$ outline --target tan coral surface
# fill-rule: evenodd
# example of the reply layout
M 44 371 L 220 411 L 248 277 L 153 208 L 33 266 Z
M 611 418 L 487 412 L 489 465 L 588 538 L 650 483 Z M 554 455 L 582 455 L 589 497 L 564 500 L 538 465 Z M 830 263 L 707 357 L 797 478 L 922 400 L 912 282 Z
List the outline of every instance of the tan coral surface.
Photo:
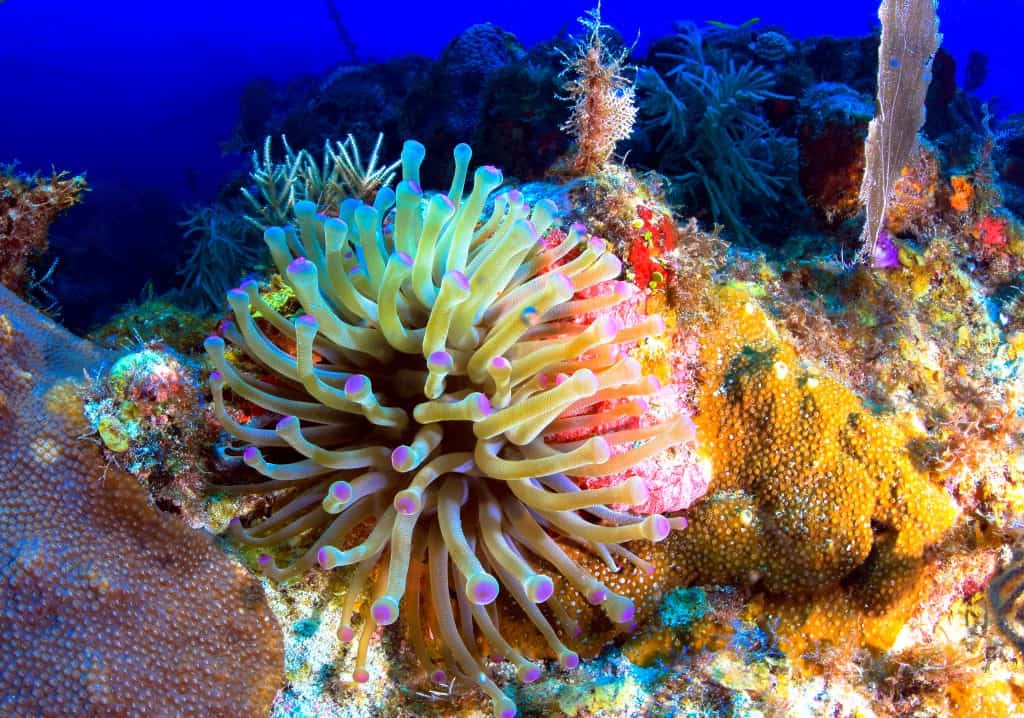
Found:
M 281 633 L 255 578 L 220 551 L 209 534 L 193 531 L 178 519 L 153 509 L 135 478 L 106 466 L 96 445 L 80 437 L 87 429 L 73 385 L 62 381 L 102 357 L 90 346 L 71 336 L 0 287 L 0 716 L 265 716 L 281 682 L 283 655 Z

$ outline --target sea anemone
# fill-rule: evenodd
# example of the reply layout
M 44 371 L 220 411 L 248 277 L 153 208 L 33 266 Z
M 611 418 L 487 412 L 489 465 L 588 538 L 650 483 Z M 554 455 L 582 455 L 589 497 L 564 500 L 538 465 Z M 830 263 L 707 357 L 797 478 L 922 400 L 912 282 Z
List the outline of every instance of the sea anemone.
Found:
M 402 152 L 403 182 L 379 192 L 372 207 L 355 199 L 341 204 L 338 218 L 322 217 L 310 201 L 295 204 L 297 227 L 269 227 L 264 235 L 274 261 L 302 308 L 293 321 L 268 305 L 252 281 L 227 294 L 235 318 L 205 344 L 216 370 L 210 380 L 218 417 L 227 432 L 244 444 L 243 460 L 267 480 L 229 489 L 237 493 L 279 494 L 280 500 L 270 517 L 246 529 L 235 519 L 230 530 L 244 544 L 269 547 L 306 535 L 309 549 L 282 569 L 269 554 L 259 558 L 266 575 L 284 581 L 313 568 L 353 567 L 340 628 L 341 639 L 352 642 L 354 605 L 372 579 L 374 600 L 362 623 L 354 680 L 364 683 L 366 646 L 375 627 L 405 617 L 408 639 L 425 670 L 437 682 L 456 674 L 487 691 L 497 716 L 515 716 L 515 706 L 486 673 L 473 626 L 494 653 L 514 663 L 521 681 L 537 680 L 541 670 L 500 632 L 493 602 L 505 590 L 566 669 L 579 663 L 551 623 L 573 630 L 557 587 L 577 592 L 618 624 L 632 622 L 633 601 L 614 592 L 568 556 L 562 545 L 573 542 L 613 566 L 618 557 L 646 567 L 622 542 L 663 539 L 684 520 L 618 512 L 607 505 L 643 503 L 649 491 L 635 475 L 605 488 L 583 490 L 574 478 L 616 475 L 692 436 L 692 424 L 682 418 L 652 423 L 646 399 L 660 388 L 626 349 L 663 329 L 661 317 L 651 316 L 627 327 L 614 310 L 637 291 L 618 279 L 622 264 L 603 242 L 575 224 L 567 232 L 551 231 L 557 208 L 545 199 L 531 208 L 514 189 L 489 197 L 503 182 L 498 168 L 478 167 L 469 196 L 462 195 L 472 150 L 465 144 L 455 147 L 455 174 L 449 192 L 425 196 L 418 181 L 424 146 L 410 140 Z M 225 389 L 262 409 L 262 421 L 239 423 L 225 405 Z

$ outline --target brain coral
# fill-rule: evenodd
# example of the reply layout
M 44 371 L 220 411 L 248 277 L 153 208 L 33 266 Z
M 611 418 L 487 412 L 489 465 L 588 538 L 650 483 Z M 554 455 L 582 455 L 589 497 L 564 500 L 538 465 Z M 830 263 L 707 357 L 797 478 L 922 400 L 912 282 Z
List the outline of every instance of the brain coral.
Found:
M 449 193 L 425 196 L 418 183 L 424 147 L 408 141 L 402 154 L 403 178 L 396 191 L 382 190 L 371 207 L 355 200 L 342 204 L 339 218 L 318 217 L 311 202 L 296 204 L 297 228 L 271 228 L 265 234 L 273 259 L 302 306 L 298 318 L 288 319 L 269 306 L 252 282 L 228 294 L 235 321 L 224 326 L 224 338 L 211 336 L 206 345 L 217 371 L 210 378 L 223 427 L 245 445 L 243 459 L 267 481 L 234 488 L 238 493 L 279 493 L 280 501 L 270 518 L 245 530 L 236 520 L 231 529 L 242 542 L 269 547 L 305 535 L 307 551 L 283 569 L 267 554 L 260 561 L 268 574 L 282 580 L 297 576 L 317 563 L 324 569 L 354 565 L 341 631 L 342 640 L 353 640 L 352 613 L 367 583 L 374 582 L 372 605 L 362 621 L 355 680 L 368 680 L 363 658 L 375 626 L 405 618 L 408 640 L 435 681 L 460 674 L 490 694 L 496 716 L 514 716 L 516 708 L 486 674 L 482 655 L 501 655 L 515 664 L 521 681 L 537 680 L 541 668 L 521 653 L 520 627 L 538 634 L 563 667 L 574 667 L 579 659 L 559 638 L 574 631 L 566 605 L 600 606 L 610 622 L 629 625 L 635 605 L 570 557 L 574 547 L 614 565 L 618 559 L 643 565 L 622 542 L 665 539 L 674 523 L 661 515 L 640 517 L 607 508 L 612 503 L 635 505 L 647 500 L 645 481 L 635 476 L 602 488 L 581 489 L 575 479 L 618 474 L 689 437 L 693 427 L 681 417 L 652 420 L 648 400 L 660 387 L 627 352 L 630 345 L 663 329 L 659 317 L 644 317 L 630 326 L 606 311 L 627 300 L 636 289 L 618 279 L 622 263 L 580 225 L 544 239 L 555 218 L 555 205 L 545 200 L 531 208 L 516 190 L 496 194 L 489 216 L 484 205 L 503 180 L 495 167 L 477 168 L 471 193 L 462 193 L 471 152 L 465 144 L 455 148 L 455 175 Z M 259 407 L 260 421 L 244 425 L 231 417 L 224 390 Z M 501 628 L 508 610 L 525 618 L 511 640 Z M 481 652 L 477 630 L 490 650 Z M 493 610 L 500 591 L 502 611 Z
M 284 669 L 281 635 L 257 581 L 220 551 L 209 535 L 193 531 L 174 518 L 149 507 L 145 493 L 132 477 L 104 466 L 98 446 L 78 438 L 88 431 L 77 395 L 61 378 L 77 375 L 99 355 L 0 287 L 0 711 L 3 716 L 255 716 L 267 713 Z

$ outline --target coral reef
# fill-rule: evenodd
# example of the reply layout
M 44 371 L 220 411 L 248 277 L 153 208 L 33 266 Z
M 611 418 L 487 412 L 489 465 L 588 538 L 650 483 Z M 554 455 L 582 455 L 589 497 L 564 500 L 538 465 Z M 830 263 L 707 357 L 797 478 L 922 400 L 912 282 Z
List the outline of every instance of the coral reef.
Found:
M 0 166 L 0 285 L 24 296 L 33 280 L 31 262 L 47 251 L 49 226 L 57 216 L 79 202 L 87 186 L 83 175 L 71 176 L 66 172 L 54 172 L 49 176 L 21 174 L 13 166 Z
M 435 59 L 411 56 L 246 88 L 233 147 L 254 160 L 186 223 L 188 245 L 175 234 L 171 198 L 113 193 L 71 217 L 116 217 L 118 231 L 145 235 L 148 243 L 114 242 L 101 224 L 50 240 L 79 276 L 54 275 L 80 324 L 105 315 L 141 250 L 160 291 L 178 261 L 180 289 L 155 298 L 153 286 L 93 335 L 111 354 L 66 336 L 0 292 L 0 651 L 14 657 L 0 677 L 0 714 L 269 714 L 274 718 L 396 715 L 759 716 L 1024 716 L 1024 454 L 1024 223 L 1024 121 L 982 103 L 983 57 L 974 53 L 961 86 L 952 53 L 938 49 L 924 95 L 935 30 L 930 0 L 884 1 L 882 31 L 856 38 L 798 37 L 759 22 L 678 24 L 641 58 L 591 11 L 581 40 L 562 35 L 530 47 L 491 23 L 467 27 Z M 469 146 L 438 162 L 423 158 L 468 137 L 482 166 L 469 181 Z M 262 573 L 260 586 L 222 551 Z M 182 522 L 226 535 L 215 543 Z
M 325 569 L 354 565 L 339 633 L 346 642 L 356 638 L 351 616 L 368 580 L 376 576 L 373 603 L 363 615 L 354 679 L 369 680 L 363 661 L 375 627 L 406 619 L 406 634 L 424 669 L 435 681 L 463 675 L 490 695 L 495 715 L 514 716 L 515 708 L 484 670 L 473 635 L 474 623 L 491 648 L 515 664 L 520 680 L 535 681 L 541 669 L 520 652 L 520 631 L 499 630 L 487 608 L 505 588 L 520 610 L 523 628 L 569 669 L 579 657 L 563 643 L 539 603 L 551 611 L 562 631 L 572 634 L 575 614 L 599 605 L 612 624 L 630 624 L 635 604 L 580 566 L 575 553 L 594 553 L 612 567 L 635 560 L 645 571 L 652 568 L 620 544 L 632 540 L 661 541 L 677 523 L 655 513 L 643 518 L 609 509 L 606 504 L 640 505 L 649 495 L 644 481 L 625 472 L 692 436 L 692 422 L 655 404 L 659 386 L 627 349 L 662 330 L 661 319 L 640 314 L 629 325 L 615 313 L 636 293 L 628 283 L 616 281 L 622 265 L 602 241 L 575 224 L 568 233 L 548 231 L 557 216 L 554 204 L 542 201 L 530 209 L 516 190 L 496 195 L 490 216 L 481 214 L 485 201 L 503 179 L 493 166 L 476 169 L 472 192 L 462 197 L 471 152 L 465 144 L 455 149 L 456 169 L 450 192 L 425 198 L 418 182 L 423 145 L 408 141 L 402 154 L 403 176 L 396 194 L 380 192 L 374 206 L 346 202 L 338 220 L 316 215 L 312 202 L 297 203 L 298 231 L 272 228 L 264 235 L 276 263 L 304 312 L 293 322 L 272 308 L 251 282 L 228 294 L 235 320 L 222 330 L 235 349 L 230 360 L 224 339 L 212 336 L 205 345 L 217 370 L 211 377 L 218 416 L 228 433 L 247 445 L 242 458 L 268 480 L 224 491 L 284 494 L 271 517 L 246 529 L 234 521 L 231 530 L 243 543 L 271 548 L 292 537 L 308 535 L 301 553 L 282 569 L 270 554 L 259 559 L 265 573 L 279 581 L 300 576 L 316 563 Z M 223 396 L 225 388 L 265 412 L 260 422 L 246 425 L 231 416 Z M 621 481 L 603 488 L 581 490 L 572 479 L 620 474 Z M 352 533 L 372 517 L 378 517 L 369 536 L 355 541 Z M 530 561 L 530 554 L 544 558 L 559 584 Z M 394 221 L 384 223 L 394 201 Z
M 267 711 L 280 683 L 283 653 L 280 631 L 255 579 L 217 547 L 213 538 L 151 508 L 144 490 L 132 477 L 108 466 L 95 445 L 79 437 L 88 430 L 76 390 L 65 381 L 103 357 L 95 348 L 70 336 L 0 287 L 0 457 L 0 600 L 0 652 L 5 658 L 0 677 L 0 713 L 7 715 L 152 715 L 211 716 L 260 715 Z

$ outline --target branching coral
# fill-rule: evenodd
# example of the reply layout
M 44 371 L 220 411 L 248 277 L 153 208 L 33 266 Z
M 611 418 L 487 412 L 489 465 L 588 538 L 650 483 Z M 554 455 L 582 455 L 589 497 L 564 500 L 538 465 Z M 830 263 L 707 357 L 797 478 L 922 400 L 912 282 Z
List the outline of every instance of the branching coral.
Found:
M 353 135 L 349 134 L 344 141 L 326 141 L 322 158 L 319 163 L 308 150 L 293 151 L 285 136 L 280 137 L 286 154 L 283 163 L 273 160 L 272 137 L 265 138 L 262 156 L 254 151 L 252 156 L 253 168 L 251 176 L 258 188 L 259 198 L 244 187 L 241 192 L 255 211 L 255 215 L 244 217 L 249 223 L 261 230 L 269 226 L 280 226 L 291 222 L 291 214 L 297 201 L 308 200 L 330 215 L 336 216 L 341 202 L 352 197 L 370 202 L 378 190 L 391 184 L 399 162 L 384 166 L 377 166 L 383 138 L 382 132 L 377 139 L 367 164 L 363 164 L 360 151 Z
M 85 176 L 70 176 L 65 172 L 54 172 L 48 177 L 37 175 L 28 176 L 17 172 L 13 166 L 0 167 L 0 284 L 22 295 L 27 291 L 32 278 L 29 266 L 31 260 L 45 252 L 48 246 L 47 235 L 49 226 L 58 215 L 80 201 L 82 192 L 86 190 Z
M 586 17 L 579 21 L 589 32 L 575 47 L 573 55 L 564 55 L 565 65 L 563 72 L 568 78 L 562 87 L 567 100 L 573 103 L 570 119 L 560 127 L 573 137 L 575 144 L 568 159 L 569 171 L 576 175 L 590 175 L 602 169 L 612 157 L 617 143 L 628 138 L 632 133 L 637 110 L 634 100 L 634 86 L 622 75 L 631 47 L 616 53 L 610 51 L 603 36 L 608 27 L 601 22 L 599 2 L 597 8 L 588 12 Z
M 748 62 L 737 67 L 733 60 L 705 54 L 705 37 L 694 25 L 684 25 L 678 38 L 683 54 L 667 53 L 663 56 L 679 63 L 663 77 L 653 69 L 641 68 L 636 79 L 642 94 L 641 110 L 646 128 L 654 139 L 659 158 L 657 169 L 673 179 L 679 192 L 694 205 L 708 204 L 714 221 L 721 222 L 739 237 L 749 237 L 742 211 L 744 203 L 778 201 L 785 186 L 791 179 L 783 168 L 795 166 L 795 148 L 792 143 L 779 137 L 758 111 L 759 103 L 784 97 L 773 92 L 774 77 L 767 69 Z
M 402 154 L 403 182 L 379 192 L 372 207 L 352 199 L 341 204 L 339 219 L 320 216 L 310 201 L 295 204 L 298 228 L 271 228 L 264 233 L 274 261 L 297 297 L 303 312 L 293 322 L 272 308 L 251 281 L 228 293 L 234 319 L 220 336 L 205 343 L 217 371 L 210 376 L 218 417 L 227 431 L 245 445 L 243 460 L 268 480 L 227 490 L 280 495 L 282 503 L 268 519 L 245 530 L 236 520 L 231 531 L 245 544 L 270 547 L 306 535 L 308 550 L 283 569 L 268 554 L 260 562 L 268 575 L 284 581 L 314 567 L 354 566 L 340 631 L 343 640 L 354 640 L 353 611 L 369 580 L 375 583 L 373 606 L 363 620 L 354 679 L 366 682 L 365 651 L 375 627 L 405 617 L 408 638 L 424 668 L 437 681 L 457 674 L 489 693 L 497 716 L 514 716 L 515 707 L 486 673 L 475 630 L 491 650 L 514 663 L 521 680 L 535 680 L 540 670 L 499 630 L 492 606 L 502 587 L 565 668 L 575 667 L 579 657 L 562 643 L 551 621 L 572 633 L 565 606 L 587 601 L 620 625 L 632 620 L 635 606 L 569 557 L 576 547 L 614 566 L 616 559 L 641 562 L 621 543 L 634 540 L 660 541 L 679 523 L 656 514 L 642 518 L 609 509 L 607 504 L 642 504 L 649 492 L 636 476 L 600 489 L 580 489 L 574 478 L 616 474 L 688 438 L 692 430 L 682 417 L 642 426 L 638 422 L 658 385 L 626 351 L 633 343 L 662 331 L 661 317 L 645 317 L 631 327 L 607 312 L 631 296 L 635 288 L 617 280 L 622 263 L 580 224 L 542 241 L 557 213 L 550 200 L 528 207 L 517 190 L 496 195 L 489 217 L 483 207 L 503 179 L 496 167 L 479 167 L 469 196 L 462 196 L 471 153 L 467 144 L 455 148 L 455 172 L 449 193 L 426 197 L 418 184 L 424 146 L 407 141 Z M 260 425 L 243 425 L 233 418 L 225 401 L 225 388 L 266 412 Z

